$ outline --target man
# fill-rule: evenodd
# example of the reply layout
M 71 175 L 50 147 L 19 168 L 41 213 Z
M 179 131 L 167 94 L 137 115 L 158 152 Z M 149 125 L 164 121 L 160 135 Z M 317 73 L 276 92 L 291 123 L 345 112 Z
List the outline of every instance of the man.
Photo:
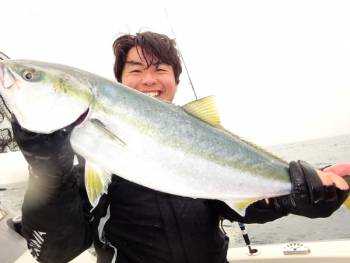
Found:
M 326 217 L 333 213 L 348 196 L 349 188 L 345 181 L 335 174 L 317 171 L 304 162 L 291 162 L 290 173 L 293 189 L 290 195 L 258 201 L 248 207 L 245 217 L 240 216 L 221 201 L 185 198 L 155 191 L 113 175 L 107 194 L 102 196 L 97 206 L 92 211 L 87 199 L 83 182 L 84 168 L 82 164 L 73 166 L 74 155 L 69 142 L 70 133 L 76 123 L 49 135 L 37 134 L 25 131 L 15 123 L 13 125 L 15 137 L 25 157 L 30 165 L 31 174 L 23 205 L 23 233 L 34 257 L 41 262 L 65 262 L 75 257 L 94 243 L 97 254 L 98 262 L 174 262 L 189 263 L 200 262 L 221 263 L 226 262 L 228 239 L 218 226 L 221 218 L 250 223 L 262 223 L 274 220 L 290 213 L 311 217 Z M 164 35 L 151 32 L 145 32 L 134 35 L 123 35 L 114 42 L 115 65 L 114 70 L 117 80 L 148 95 L 171 102 L 175 94 L 181 72 L 181 63 L 173 40 Z

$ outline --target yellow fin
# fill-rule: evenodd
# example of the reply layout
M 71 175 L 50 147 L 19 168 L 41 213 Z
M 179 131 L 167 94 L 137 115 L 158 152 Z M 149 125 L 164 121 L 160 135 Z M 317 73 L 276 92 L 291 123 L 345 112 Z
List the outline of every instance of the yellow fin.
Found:
M 350 208 L 350 197 L 349 197 L 345 200 L 344 204 L 346 208 L 347 207 L 349 210 Z
M 108 186 L 111 180 L 111 174 L 104 171 L 97 166 L 92 163 L 88 161 L 86 161 L 85 168 L 85 186 L 89 201 L 90 201 L 91 205 L 95 208 L 101 196 L 105 193 L 107 193 Z
M 259 200 L 255 199 L 248 199 L 248 200 L 232 202 L 225 201 L 225 203 L 238 213 L 239 215 L 244 216 L 245 216 L 246 210 L 247 207 L 251 204 Z
M 211 124 L 212 126 L 216 127 L 220 126 L 220 118 L 217 110 L 215 101 L 214 96 L 209 96 L 196 100 L 182 106 L 182 107 L 185 111 L 207 123 Z
M 196 100 L 182 106 L 185 111 L 198 118 L 205 122 L 209 123 L 211 125 L 224 131 L 239 140 L 240 140 L 254 148 L 272 157 L 281 161 L 282 162 L 287 164 L 288 162 L 282 158 L 263 148 L 231 132 L 223 127 L 220 122 L 220 118 L 219 114 L 217 110 L 214 96 L 209 96 Z

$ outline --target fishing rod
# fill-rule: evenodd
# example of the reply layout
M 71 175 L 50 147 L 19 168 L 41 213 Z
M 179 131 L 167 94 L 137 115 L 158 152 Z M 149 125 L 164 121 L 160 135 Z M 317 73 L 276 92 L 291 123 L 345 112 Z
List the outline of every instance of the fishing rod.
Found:
M 0 59 L 3 60 L 9 59 L 11 58 L 4 53 L 0 51 Z
M 252 249 L 250 245 L 251 245 L 248 233 L 245 228 L 245 225 L 242 223 L 238 222 L 240 228 L 245 242 L 250 254 L 254 254 L 258 252 L 258 250 L 256 249 Z M 196 100 L 198 99 L 196 93 L 192 80 L 190 76 L 189 71 L 186 65 L 185 60 L 182 54 L 179 44 L 177 40 L 177 47 L 180 57 L 180 58 L 182 61 L 188 78 L 194 95 Z M 172 34 L 175 38 L 176 40 L 176 35 L 169 18 L 168 13 L 166 8 L 164 8 L 165 15 L 170 29 Z
M 172 34 L 176 40 L 177 49 L 181 60 L 183 64 L 189 81 L 196 101 L 198 99 L 193 83 L 189 73 L 189 71 L 187 67 L 183 56 L 178 42 L 176 38 L 175 32 L 170 21 L 166 8 L 164 8 L 165 15 L 167 19 L 168 24 Z
M 248 247 L 249 253 L 251 255 L 255 254 L 259 251 L 257 249 L 251 248 L 251 244 L 248 233 L 246 230 L 245 225 L 244 223 L 238 222 L 238 224 L 241 230 L 242 234 L 243 237 L 247 247 Z
M 258 250 L 256 249 L 251 248 L 251 243 L 249 237 L 248 232 L 247 232 L 244 224 L 240 222 L 238 222 L 238 224 L 241 230 L 242 234 L 243 237 L 247 247 L 248 247 L 249 253 L 250 255 L 254 254 L 258 252 Z M 186 72 L 188 78 L 194 95 L 196 100 L 198 99 L 196 93 L 192 80 L 190 76 L 189 71 L 187 67 L 183 56 L 178 42 L 179 41 L 176 41 L 178 51 Z M 175 32 L 170 21 L 167 10 L 168 9 L 164 8 L 165 15 L 170 29 L 172 34 L 176 40 L 177 40 Z

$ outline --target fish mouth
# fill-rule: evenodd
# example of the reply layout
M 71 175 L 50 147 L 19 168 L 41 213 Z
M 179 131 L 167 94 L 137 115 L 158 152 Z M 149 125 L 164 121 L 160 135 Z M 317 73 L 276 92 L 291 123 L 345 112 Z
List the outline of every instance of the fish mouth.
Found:
M 10 71 L 6 69 L 4 63 L 3 64 L 0 60 L 0 87 L 1 87 L 5 89 L 9 89 L 13 86 L 14 86 L 16 82 L 15 79 Z M 8 75 L 6 76 L 5 77 L 5 72 Z
M 10 59 L 7 55 L 1 52 L 0 53 L 0 83 L 3 87 L 4 85 L 4 73 L 5 69 L 4 68 L 4 64 L 1 62 L 6 59 Z
M 73 122 L 74 126 L 76 126 L 82 123 L 87 117 L 90 110 L 90 108 L 86 108 L 88 109 L 80 115 L 76 120 L 76 121 Z

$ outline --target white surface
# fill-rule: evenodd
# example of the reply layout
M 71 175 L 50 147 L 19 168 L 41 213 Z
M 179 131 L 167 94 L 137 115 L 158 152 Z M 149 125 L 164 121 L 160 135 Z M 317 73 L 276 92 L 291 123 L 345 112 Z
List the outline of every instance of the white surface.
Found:
M 254 256 L 248 255 L 248 248 L 245 247 L 241 248 L 233 248 L 229 249 L 228 256 L 228 260 L 235 263 L 242 262 L 263 262 L 267 263 L 274 262 L 278 262 L 282 263 L 285 262 L 312 263 L 310 262 L 319 263 L 346 263 L 350 262 L 350 240 L 341 240 L 337 241 L 332 241 L 312 242 L 308 242 L 302 243 L 311 250 L 311 253 L 306 255 L 283 255 L 283 249 L 286 244 L 267 245 L 259 246 L 252 246 L 259 251 L 258 255 Z
M 242 262 L 256 262 L 273 263 L 282 262 L 315 263 L 346 263 L 350 262 L 350 240 L 338 240 L 340 241 L 317 242 L 302 243 L 306 246 L 311 249 L 311 253 L 307 255 L 284 255 L 283 250 L 284 244 L 268 245 L 253 247 L 259 249 L 259 252 L 257 256 L 249 256 L 247 247 L 237 248 L 230 248 L 228 254 L 228 260 L 235 263 Z M 86 251 L 70 262 L 83 263 L 96 262 L 96 258 Z M 30 254 L 28 250 L 26 253 L 19 258 L 15 263 L 27 263 L 36 262 Z
M 1 153 L 0 154 L 0 185 L 5 185 L 20 182 L 26 181 L 28 176 L 28 165 L 20 151 L 15 152 Z
M 87 251 L 84 252 L 70 262 L 73 263 L 96 263 L 96 258 L 91 254 Z M 32 256 L 29 251 L 26 251 L 20 258 L 15 261 L 15 263 L 32 263 L 37 262 Z

